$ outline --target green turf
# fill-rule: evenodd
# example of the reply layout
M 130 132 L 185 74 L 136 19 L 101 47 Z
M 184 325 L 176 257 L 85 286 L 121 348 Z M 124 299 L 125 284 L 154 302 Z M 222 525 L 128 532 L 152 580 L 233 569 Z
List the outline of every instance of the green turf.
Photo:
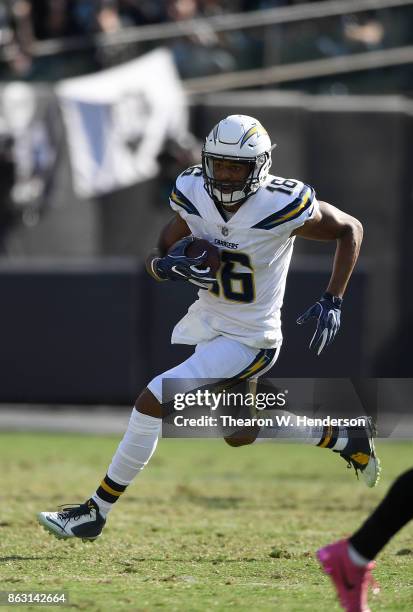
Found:
M 383 478 L 378 489 L 369 490 L 347 469 L 344 461 L 330 451 L 304 446 L 271 443 L 233 449 L 218 440 L 162 440 L 149 466 L 118 503 L 101 538 L 93 544 L 79 541 L 58 541 L 42 530 L 35 520 L 35 512 L 54 509 L 59 503 L 83 501 L 96 488 L 116 447 L 117 438 L 72 435 L 0 434 L 1 489 L 0 534 L 0 590 L 67 590 L 72 608 L 84 610 L 232 610 L 329 611 L 339 610 L 328 580 L 319 570 L 313 554 L 317 547 L 351 532 L 383 495 L 392 479 L 412 464 L 412 444 L 378 444 L 383 463 Z M 388 547 L 380 558 L 376 576 L 382 585 L 382 594 L 372 599 L 372 610 L 413 610 L 413 529 L 409 525 Z

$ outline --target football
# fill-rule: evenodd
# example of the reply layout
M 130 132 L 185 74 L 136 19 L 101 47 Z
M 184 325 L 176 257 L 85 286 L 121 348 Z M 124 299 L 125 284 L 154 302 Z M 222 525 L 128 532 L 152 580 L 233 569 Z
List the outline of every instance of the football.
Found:
M 197 257 L 207 250 L 207 259 L 200 268 L 205 268 L 209 266 L 213 274 L 216 274 L 220 267 L 221 261 L 220 256 L 220 252 L 218 248 L 206 240 L 197 238 L 189 246 L 186 250 L 185 254 L 190 257 Z

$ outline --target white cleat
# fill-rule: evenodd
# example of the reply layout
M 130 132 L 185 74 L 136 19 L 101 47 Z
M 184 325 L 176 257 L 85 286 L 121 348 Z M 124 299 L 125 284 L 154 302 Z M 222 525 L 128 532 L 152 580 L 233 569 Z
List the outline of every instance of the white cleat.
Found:
M 375 487 L 380 479 L 381 467 L 380 461 L 376 454 L 374 443 L 374 437 L 376 434 L 376 429 L 370 416 L 358 417 L 365 419 L 365 426 L 360 426 L 352 427 L 348 429 L 349 440 L 345 448 L 341 451 L 334 451 L 340 453 L 340 456 L 347 461 L 348 467 L 352 467 L 356 470 L 357 479 L 360 471 L 366 485 L 370 488 Z
M 38 522 L 48 531 L 58 539 L 66 539 L 76 537 L 86 541 L 93 541 L 100 535 L 106 521 L 99 512 L 97 504 L 90 498 L 86 503 L 75 506 L 69 506 L 63 507 L 59 512 L 42 512 L 37 515 Z

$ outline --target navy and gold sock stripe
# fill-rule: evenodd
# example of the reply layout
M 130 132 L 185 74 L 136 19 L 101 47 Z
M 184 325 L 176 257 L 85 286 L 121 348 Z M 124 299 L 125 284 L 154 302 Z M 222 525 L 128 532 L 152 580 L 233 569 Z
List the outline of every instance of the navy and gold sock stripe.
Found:
M 125 485 L 121 485 L 117 483 L 111 479 L 106 475 L 102 481 L 99 487 L 96 492 L 97 496 L 101 499 L 109 503 L 115 503 L 127 487 Z
M 323 431 L 321 439 L 317 445 L 318 447 L 323 448 L 333 448 L 337 442 L 339 435 L 339 427 L 330 425 L 323 427 Z

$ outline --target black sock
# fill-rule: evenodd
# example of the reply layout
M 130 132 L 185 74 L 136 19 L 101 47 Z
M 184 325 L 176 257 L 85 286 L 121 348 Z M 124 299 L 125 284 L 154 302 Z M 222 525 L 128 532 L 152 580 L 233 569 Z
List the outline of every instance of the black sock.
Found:
M 379 505 L 369 517 L 358 531 L 350 538 L 350 542 L 357 551 L 364 557 L 370 560 L 374 559 L 376 556 L 396 533 L 413 518 L 413 469 L 399 476 L 393 484 L 385 497 Z
M 108 477 L 106 474 L 95 494 L 102 500 L 106 502 L 111 504 L 115 503 L 126 489 L 127 488 L 125 485 L 121 485 L 117 483 Z

